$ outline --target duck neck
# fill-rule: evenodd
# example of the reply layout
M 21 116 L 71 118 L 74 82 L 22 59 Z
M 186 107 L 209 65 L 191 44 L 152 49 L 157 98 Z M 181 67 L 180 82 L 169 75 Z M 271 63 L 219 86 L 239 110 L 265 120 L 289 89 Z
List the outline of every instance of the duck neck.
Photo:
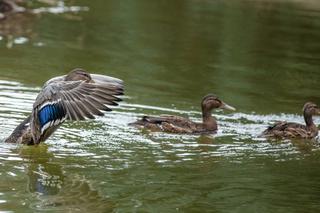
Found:
M 313 116 L 307 113 L 304 113 L 304 119 L 306 123 L 307 128 L 312 129 L 316 129 L 317 131 L 317 128 L 313 121 L 312 117 Z
M 217 123 L 215 119 L 211 114 L 211 110 L 209 110 L 203 109 L 202 112 L 203 121 L 203 125 L 206 130 L 210 130 L 212 131 L 217 130 Z
M 29 145 L 33 144 L 33 142 L 32 135 L 30 127 L 31 116 L 28 116 L 23 122 L 16 127 L 12 133 L 5 141 L 5 142 L 10 143 L 20 143 Z

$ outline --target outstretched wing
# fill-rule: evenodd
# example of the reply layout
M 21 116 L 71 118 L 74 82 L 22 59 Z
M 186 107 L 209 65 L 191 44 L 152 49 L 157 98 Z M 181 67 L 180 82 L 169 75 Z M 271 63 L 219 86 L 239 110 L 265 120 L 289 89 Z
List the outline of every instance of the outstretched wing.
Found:
M 93 119 L 95 115 L 102 116 L 104 111 L 110 111 L 112 110 L 105 105 L 118 105 L 117 102 L 122 100 L 116 95 L 123 95 L 123 85 L 121 80 L 105 76 L 98 76 L 101 78 L 96 81 L 94 79 L 92 82 L 78 81 L 64 81 L 56 80 L 46 83 L 44 87 L 37 97 L 33 107 L 32 116 L 33 122 L 31 122 L 31 128 L 34 139 L 36 143 L 41 141 L 41 135 L 50 127 L 55 127 L 61 124 L 65 119 L 74 120 L 83 120 L 87 118 Z
M 90 76 L 95 83 L 100 84 L 114 84 L 120 86 L 118 87 L 123 87 L 123 81 L 120 79 L 104 75 L 98 74 L 90 74 Z M 44 87 L 50 84 L 57 82 L 65 81 L 65 79 L 67 75 L 61 75 L 63 76 L 59 76 L 52 78 L 45 83 L 44 86 Z

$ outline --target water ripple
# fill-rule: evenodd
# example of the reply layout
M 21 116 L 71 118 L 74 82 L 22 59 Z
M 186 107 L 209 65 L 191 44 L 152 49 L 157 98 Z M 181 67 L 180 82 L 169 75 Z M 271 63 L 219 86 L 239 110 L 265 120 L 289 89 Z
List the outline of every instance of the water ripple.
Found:
M 299 158 L 312 152 L 320 150 L 317 142 L 302 142 L 280 141 L 271 142 L 257 136 L 269 125 L 278 120 L 288 120 L 298 122 L 303 122 L 302 116 L 290 114 L 272 114 L 266 115 L 238 113 L 226 114 L 215 112 L 215 116 L 219 123 L 219 130 L 216 135 L 206 136 L 182 135 L 162 133 L 146 133 L 127 125 L 149 110 L 156 114 L 178 114 L 200 122 L 201 118 L 200 112 L 134 104 L 123 102 L 118 108 L 102 117 L 92 120 L 77 122 L 66 122 L 46 143 L 50 152 L 55 154 L 55 158 L 62 159 L 73 157 L 94 163 L 98 160 L 113 161 L 105 164 L 106 168 L 116 167 L 120 169 L 130 166 L 132 155 L 141 152 L 147 153 L 156 163 L 168 165 L 201 158 L 209 158 L 218 159 L 222 157 L 240 161 L 244 158 L 251 158 L 263 155 L 278 159 L 285 158 L 291 156 Z M 32 104 L 40 88 L 31 88 L 16 82 L 1 80 L 0 85 L 0 118 L 3 130 L 0 134 L 0 138 L 5 138 L 22 119 L 31 112 Z M 7 161 L 22 161 L 21 153 L 12 150 L 12 146 L 5 145 L 0 151 L 0 159 Z

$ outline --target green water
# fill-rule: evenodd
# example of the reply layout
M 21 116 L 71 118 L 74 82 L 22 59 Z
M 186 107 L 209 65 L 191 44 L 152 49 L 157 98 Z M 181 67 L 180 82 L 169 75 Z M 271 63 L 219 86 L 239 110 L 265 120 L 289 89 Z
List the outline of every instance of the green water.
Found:
M 76 67 L 82 67 L 93 73 L 100 73 L 123 79 L 125 83 L 126 95 L 121 105 L 101 118 L 77 123 L 65 123 L 49 140 L 37 147 L 4 144 L 0 145 L 0 211 L 9 212 L 244 212 L 320 212 L 320 145 L 318 141 L 267 141 L 257 137 L 268 125 L 276 120 L 286 120 L 302 122 L 301 109 L 305 101 L 313 101 L 319 104 L 320 74 L 320 3 L 316 0 L 260 0 L 251 1 L 231 0 L 163 0 L 159 1 L 101 0 L 90 1 L 80 0 L 67 2 L 66 6 L 82 6 L 79 12 L 46 13 L 36 16 L 18 17 L 9 23 L 0 23 L 0 140 L 3 141 L 31 110 L 33 101 L 42 85 L 49 78 L 63 74 Z M 144 114 L 176 114 L 187 116 L 196 121 L 201 121 L 200 100 L 207 93 L 215 93 L 224 101 L 237 108 L 235 113 L 218 111 L 214 113 L 219 123 L 219 133 L 214 136 L 197 136 L 142 132 L 126 125 Z

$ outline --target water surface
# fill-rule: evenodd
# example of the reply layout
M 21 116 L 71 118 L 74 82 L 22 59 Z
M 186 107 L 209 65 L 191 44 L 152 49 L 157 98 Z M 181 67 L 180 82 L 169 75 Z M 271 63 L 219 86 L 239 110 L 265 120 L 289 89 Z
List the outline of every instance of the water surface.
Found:
M 37 147 L 6 144 L 0 145 L 0 211 L 19 212 L 95 212 L 318 212 L 320 196 L 319 172 L 320 145 L 318 140 L 267 141 L 257 136 L 270 124 L 277 120 L 288 120 L 302 123 L 301 109 L 305 101 L 313 101 L 319 104 L 320 30 L 320 5 L 317 0 L 301 1 L 297 0 L 233 1 L 222 0 L 216 1 L 198 0 L 154 1 L 104 0 L 90 1 L 81 0 L 69 2 L 59 7 L 36 5 L 41 15 L 18 18 L 14 20 L 15 30 L 0 22 L 0 122 L 1 126 L 0 141 L 4 140 L 11 132 L 31 111 L 33 102 L 43 83 L 52 77 L 64 74 L 74 67 L 82 67 L 94 73 L 105 74 L 124 79 L 126 88 L 126 95 L 123 102 L 110 113 L 95 120 L 74 123 L 66 122 L 49 140 Z M 214 93 L 238 110 L 234 113 L 219 111 L 213 112 L 219 123 L 219 134 L 212 136 L 194 136 L 144 132 L 126 125 L 144 114 L 176 114 L 188 117 L 196 121 L 201 121 L 200 102 L 206 93 Z

